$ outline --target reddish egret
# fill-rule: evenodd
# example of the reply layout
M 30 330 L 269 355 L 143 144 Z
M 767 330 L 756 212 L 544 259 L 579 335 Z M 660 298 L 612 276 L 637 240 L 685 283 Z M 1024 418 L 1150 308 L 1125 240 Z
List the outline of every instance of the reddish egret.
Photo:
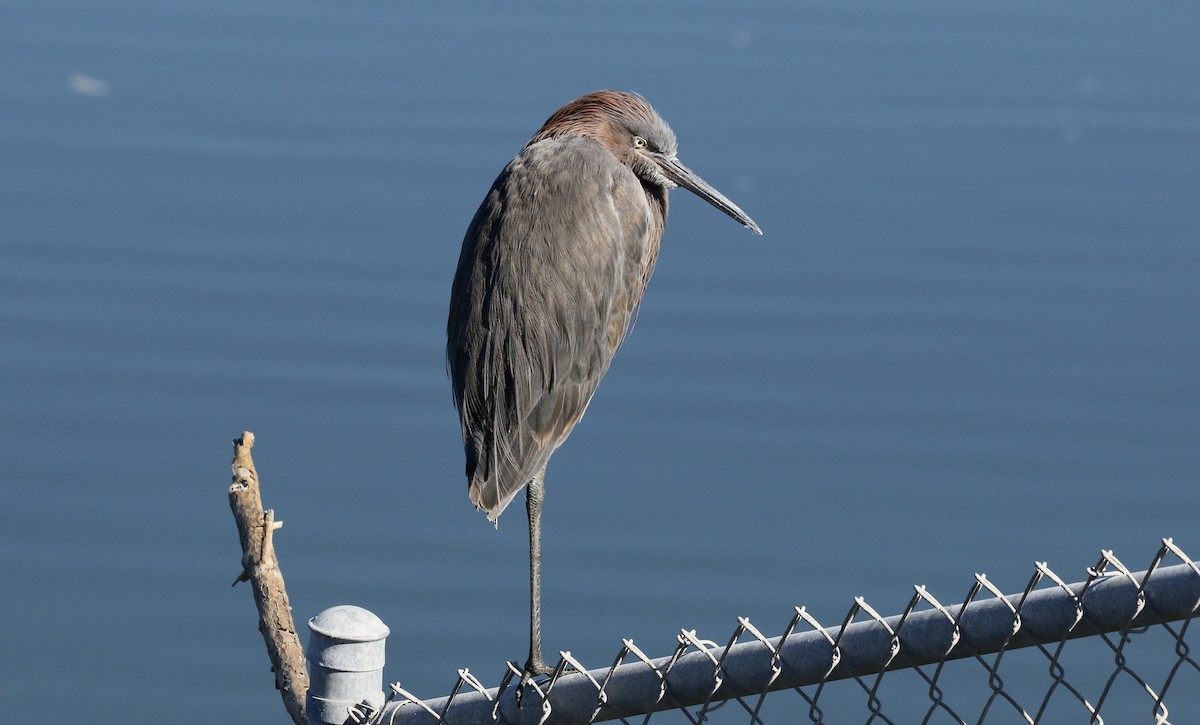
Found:
M 762 233 L 750 216 L 678 161 L 676 136 L 643 97 L 607 89 L 578 98 L 554 113 L 496 179 L 467 229 L 453 285 L 447 332 L 448 364 L 461 423 L 470 500 L 494 522 L 524 486 L 529 524 L 531 616 L 527 676 L 551 672 L 543 659 L 540 632 L 540 515 L 547 462 L 578 422 L 626 333 L 639 304 L 657 258 L 668 212 L 668 190 L 677 186 L 686 188 L 756 233 Z

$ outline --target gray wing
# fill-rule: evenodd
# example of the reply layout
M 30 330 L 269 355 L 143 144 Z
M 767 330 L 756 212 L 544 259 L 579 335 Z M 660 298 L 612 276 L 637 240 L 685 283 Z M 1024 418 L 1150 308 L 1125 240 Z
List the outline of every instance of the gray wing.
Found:
M 454 283 L 447 332 L 447 359 L 461 421 L 470 499 L 494 521 L 525 484 L 540 471 L 580 419 L 627 330 L 657 255 L 661 228 L 636 177 L 608 151 L 590 139 L 567 137 L 533 143 L 506 167 L 479 208 L 465 236 Z

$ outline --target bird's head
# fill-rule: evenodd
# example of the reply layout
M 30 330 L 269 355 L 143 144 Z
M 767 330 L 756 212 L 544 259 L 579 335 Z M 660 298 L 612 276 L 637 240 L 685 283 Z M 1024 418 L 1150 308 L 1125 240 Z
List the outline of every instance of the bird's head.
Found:
M 637 94 L 603 89 L 578 98 L 555 112 L 527 145 L 533 144 L 545 139 L 571 135 L 591 138 L 606 147 L 644 183 L 668 189 L 678 187 L 687 189 L 758 234 L 762 234 L 761 229 L 744 211 L 680 162 L 677 156 L 678 145 L 674 132 L 643 97 Z

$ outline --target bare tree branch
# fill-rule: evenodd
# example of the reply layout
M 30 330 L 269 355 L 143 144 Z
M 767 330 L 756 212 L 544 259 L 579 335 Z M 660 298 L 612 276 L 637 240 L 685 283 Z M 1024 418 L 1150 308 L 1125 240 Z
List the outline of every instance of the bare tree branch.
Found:
M 229 491 L 229 501 L 237 526 L 242 549 L 242 571 L 233 584 L 243 581 L 250 581 L 259 615 L 259 627 L 268 651 L 276 681 L 287 711 L 297 725 L 307 725 L 305 699 L 309 684 L 304 655 L 294 624 L 281 570 L 273 546 L 273 532 L 283 524 L 275 521 L 273 510 L 263 511 L 259 482 L 250 451 L 254 443 L 254 433 L 244 432 L 240 438 L 234 440 L 233 479 Z

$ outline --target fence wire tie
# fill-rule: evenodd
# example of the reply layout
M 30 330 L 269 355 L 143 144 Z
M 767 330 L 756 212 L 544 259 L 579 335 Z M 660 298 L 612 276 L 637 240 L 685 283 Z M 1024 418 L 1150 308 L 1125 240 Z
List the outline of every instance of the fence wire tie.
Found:
M 389 684 L 393 695 L 398 695 L 404 699 L 405 703 L 411 703 L 416 705 L 427 712 L 439 722 L 442 722 L 442 717 L 424 702 L 411 693 L 404 689 L 403 689 L 398 682 Z
M 666 664 L 664 675 L 668 677 L 674 667 L 682 656 L 691 646 L 691 639 L 698 639 L 694 629 L 690 631 L 691 637 L 689 637 L 689 631 L 680 629 L 680 634 L 676 635 L 677 642 L 677 646 Z M 697 647 L 697 649 L 708 654 L 702 645 Z M 715 647 L 715 643 L 708 642 Z M 711 654 L 708 658 L 712 659 Z
M 1018 614 L 1022 611 L 1029 597 L 1035 590 L 1042 578 L 1042 573 L 1035 568 L 1035 570 L 1025 588 L 1018 599 L 1016 606 L 1016 610 Z
M 709 699 L 719 690 L 723 682 L 721 674 L 721 663 L 711 654 L 710 649 L 717 649 L 717 644 L 710 640 L 703 640 L 699 639 L 695 629 L 692 630 L 681 630 L 679 637 L 680 644 L 685 645 L 689 644 L 701 652 L 711 661 L 714 666 L 713 673 L 714 685 L 712 690 L 709 694 Z
M 439 722 L 444 722 L 446 716 L 454 700 L 458 695 L 461 690 L 463 685 L 466 681 L 463 676 L 465 669 L 457 669 L 458 676 L 455 683 L 450 692 L 439 716 Z
M 1075 606 L 1075 618 L 1071 625 L 1067 628 L 1067 633 L 1072 632 L 1082 619 L 1084 615 L 1084 610 L 1081 598 L 1075 594 L 1067 583 L 1063 580 L 1052 570 L 1048 566 L 1048 562 L 1034 562 L 1038 572 L 1051 580 L 1071 598 Z
M 1112 550 L 1101 549 L 1101 557 L 1096 564 L 1086 570 L 1092 579 L 1099 579 L 1126 575 L 1136 586 L 1137 582 L 1133 578 L 1131 573 L 1115 556 Z M 1118 571 L 1109 571 L 1110 566 Z
M 490 702 L 492 699 L 488 694 L 486 689 L 478 679 L 471 675 L 467 668 L 462 668 L 457 670 L 458 677 L 443 707 L 439 718 L 439 722 L 445 722 L 445 719 L 455 699 L 461 691 L 463 685 L 466 684 L 476 691 L 481 694 Z M 496 719 L 495 712 L 492 720 Z
M 622 664 L 625 658 L 630 651 L 626 640 L 623 640 L 623 645 L 605 675 L 603 682 L 599 684 L 599 693 L 597 703 L 588 722 L 594 722 L 602 709 L 607 702 L 608 698 L 606 690 L 609 682 L 619 666 Z
M 1020 614 L 1014 606 L 1002 592 L 987 578 L 986 574 L 976 572 L 975 577 L 977 584 L 976 593 L 981 589 L 987 589 L 995 598 L 1006 606 L 1012 615 L 1012 628 L 998 652 L 998 654 L 1003 653 L 1015 634 L 1020 630 L 1021 624 Z
M 511 661 L 506 661 L 506 669 L 504 674 L 498 687 L 491 714 L 493 721 L 499 721 L 499 710 L 503 695 L 507 689 L 514 675 L 515 664 Z M 516 699 L 519 704 L 520 695 L 519 690 L 516 694 Z
M 660 691 L 655 703 L 656 704 L 662 701 L 666 694 L 666 690 L 665 673 L 658 668 L 634 643 L 631 639 L 622 639 L 623 647 L 631 653 L 654 672 L 659 680 Z M 623 659 L 623 654 L 617 660 Z
M 1133 584 L 1138 585 L 1139 583 L 1131 571 L 1117 558 L 1112 550 L 1102 550 L 1103 557 L 1129 579 Z
M 918 592 L 915 591 L 913 596 L 909 600 L 898 621 L 896 627 L 897 632 L 903 631 L 905 624 L 921 600 Z M 916 591 L 918 585 L 913 587 Z
M 746 630 L 745 626 L 742 622 L 747 621 L 745 617 L 737 617 L 739 624 L 734 631 L 717 661 L 717 667 L 723 670 L 723 663 L 730 653 L 731 650 Z
M 1161 565 L 1163 560 L 1169 552 L 1169 548 L 1166 544 L 1167 539 L 1161 539 L 1162 544 L 1156 554 L 1146 572 L 1146 579 L 1148 579 L 1154 574 L 1155 574 Z
M 1165 538 L 1161 540 L 1162 544 L 1147 572 L 1141 586 L 1144 589 L 1153 575 L 1157 573 L 1164 559 L 1174 546 L 1169 538 Z
M 348 715 L 347 720 L 343 722 L 353 725 L 370 725 L 379 721 L 378 719 L 381 715 L 381 711 L 377 712 L 366 700 L 356 704 L 348 709 Z
M 1130 618 L 1130 626 L 1132 626 L 1132 622 L 1141 614 L 1144 609 L 1146 601 L 1144 588 L 1145 581 L 1139 582 L 1132 572 L 1119 561 L 1112 550 L 1102 550 L 1103 556 L 1108 560 L 1137 588 L 1136 599 L 1136 610 Z M 1149 575 L 1146 578 L 1148 581 Z
M 1174 543 L 1172 538 L 1164 538 L 1162 541 L 1163 545 L 1173 553 L 1179 560 L 1187 565 L 1200 577 L 1200 567 L 1194 562 L 1178 547 Z
M 564 661 L 576 670 L 576 672 L 583 675 L 597 688 L 598 694 L 598 703 L 588 721 L 593 721 L 607 702 L 608 698 L 604 688 L 608 680 L 607 676 L 605 679 L 605 685 L 601 685 L 581 663 L 573 657 L 569 651 L 562 651 L 560 654 Z M 547 695 L 551 691 L 548 688 Z
M 531 676 L 527 677 L 525 671 L 509 660 L 506 664 L 509 671 L 503 682 L 505 686 L 514 676 L 521 677 L 514 698 L 518 708 L 521 710 L 525 687 L 530 687 L 536 691 L 541 699 L 542 716 L 538 725 L 543 725 L 549 717 L 552 709 L 545 692 Z M 493 709 L 493 720 L 499 720 L 498 710 L 500 702 L 499 692 L 496 701 L 496 705 Z M 560 671 L 563 664 L 561 658 L 556 673 Z M 550 680 L 551 687 L 557 677 Z
M 767 638 L 744 617 L 738 617 L 739 623 L 743 629 L 751 634 L 755 639 L 768 648 L 772 655 L 770 665 L 772 674 L 765 686 L 764 690 L 770 687 L 782 672 L 781 660 L 779 650 L 768 641 Z
M 458 669 L 458 674 L 461 680 L 470 686 L 485 697 L 489 701 L 493 700 L 488 694 L 486 687 L 476 677 L 471 674 L 467 668 Z
M 894 659 L 899 652 L 901 645 L 899 637 L 887 622 L 867 603 L 863 597 L 859 596 L 855 598 L 857 607 L 868 614 L 872 619 L 886 630 L 891 637 L 890 654 L 887 661 L 881 670 L 885 669 Z
M 674 667 L 690 646 L 687 642 L 681 635 L 676 635 L 677 645 L 675 649 L 669 658 L 660 674 L 662 691 L 662 698 L 670 697 L 671 701 L 679 708 L 683 711 L 683 706 L 679 704 L 677 699 L 670 692 L 670 685 L 666 678 L 670 675 Z M 648 664 L 650 660 L 645 660 Z
M 971 604 L 972 604 L 982 588 L 982 586 L 976 578 L 973 584 L 967 595 L 962 602 L 961 607 L 957 616 L 957 622 L 961 623 L 965 617 Z
M 797 606 L 794 607 L 795 613 L 789 622 L 780 638 L 781 648 L 783 643 L 790 637 L 797 624 L 801 621 L 801 613 L 802 607 Z
M 368 725 L 378 725 L 383 722 L 384 715 L 388 707 L 394 700 L 397 693 L 393 688 L 389 687 L 389 692 L 385 700 L 379 708 L 375 711 L 365 700 L 355 708 L 366 708 L 367 712 L 367 718 L 362 721 Z M 354 714 L 354 709 L 351 714 Z
M 701 723 L 707 719 L 706 713 L 717 710 L 728 703 L 728 699 L 720 700 L 715 707 L 710 707 L 714 695 L 723 683 L 723 664 L 733 647 L 745 631 L 745 627 L 739 622 L 745 617 L 738 617 L 739 621 L 727 643 L 715 663 L 714 676 L 714 688 L 702 704 L 700 711 Z M 734 697 L 737 701 L 745 705 L 739 697 Z M 712 643 L 714 650 L 717 646 L 714 640 Z
M 943 655 L 943 659 L 951 653 L 960 641 L 961 637 L 961 631 L 958 623 L 950 613 L 928 590 L 925 585 L 915 585 L 914 588 L 918 597 L 932 606 L 944 616 L 952 628 L 951 633 L 951 641 L 949 646 L 945 651 Z
M 565 672 L 568 665 L 569 652 L 559 651 L 560 658 L 551 675 L 545 691 L 545 696 L 548 697 L 553 688 Z
M 782 662 L 782 648 L 792 636 L 799 622 L 804 621 L 812 630 L 825 638 L 830 648 L 830 664 L 818 681 L 816 691 L 811 698 L 799 687 L 792 688 L 809 704 L 809 717 L 812 722 L 818 723 L 823 722 L 823 713 L 817 703 L 820 697 L 822 689 L 830 676 L 841 660 L 841 654 L 838 642 L 829 633 L 824 626 L 808 613 L 806 606 L 794 606 L 794 614 L 780 639 L 780 658 Z
M 840 663 L 842 657 L 839 644 L 842 632 L 845 627 L 840 630 L 837 638 L 832 637 L 829 633 L 807 610 L 805 606 L 795 606 L 796 614 L 789 629 L 788 636 L 790 636 L 791 632 L 798 620 L 803 620 L 815 631 L 822 635 L 830 645 L 831 651 L 831 662 L 821 680 L 826 681 Z
M 834 646 L 840 646 L 840 640 L 845 634 L 847 629 L 857 616 L 860 609 L 859 601 L 862 597 L 856 597 L 853 604 L 844 618 L 836 636 L 834 639 Z
M 675 665 L 684 652 L 688 649 L 688 644 L 681 637 L 676 635 L 677 643 L 676 648 L 670 657 L 663 672 L 664 676 L 669 675 Z
M 976 573 L 975 576 L 977 582 L 991 593 L 1010 610 L 1013 616 L 1012 625 L 1012 630 L 1004 642 L 1005 648 L 1021 628 L 1021 616 L 1018 610 L 1000 590 L 982 573 Z
M 707 657 L 714 664 L 713 673 L 714 684 L 702 706 L 702 712 L 707 710 L 707 706 L 715 692 L 720 688 L 723 681 L 720 672 L 720 663 L 712 655 L 708 648 L 716 649 L 716 642 L 709 640 L 701 640 L 695 630 L 681 630 L 677 638 L 680 644 L 677 650 L 677 656 L 681 655 L 689 646 L 693 646 Z M 675 665 L 673 660 L 671 666 Z
M 745 617 L 737 617 L 739 624 L 734 630 L 723 650 L 720 656 L 716 661 L 716 673 L 723 673 L 724 662 L 749 625 L 749 620 Z M 708 711 L 712 695 L 720 688 L 724 678 L 720 677 L 715 674 L 717 681 L 716 687 L 703 704 L 702 713 Z M 711 710 L 715 710 L 720 707 L 724 706 L 726 700 Z M 742 702 L 741 697 L 734 697 L 740 702 Z M 770 681 L 775 680 L 773 675 Z M 717 645 L 713 642 L 714 649 Z M 750 712 L 748 706 L 746 711 Z

